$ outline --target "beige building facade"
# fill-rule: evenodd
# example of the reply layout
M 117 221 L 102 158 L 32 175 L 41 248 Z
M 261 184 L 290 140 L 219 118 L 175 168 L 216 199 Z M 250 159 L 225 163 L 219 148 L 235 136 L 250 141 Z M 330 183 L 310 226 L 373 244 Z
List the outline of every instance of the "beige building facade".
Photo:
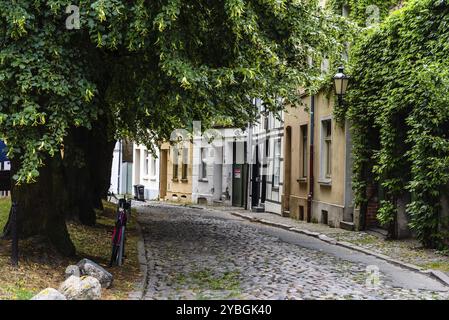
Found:
M 193 150 L 193 143 L 183 143 L 175 145 L 171 145 L 168 143 L 162 143 L 160 151 L 160 197 L 162 200 L 173 201 L 177 201 L 187 203 L 192 203 L 192 198 Z
M 351 181 L 351 142 L 348 125 L 337 123 L 333 117 L 334 97 L 322 92 L 313 96 L 303 95 L 302 100 L 306 107 L 288 108 L 285 113 L 284 122 L 285 153 L 284 158 L 284 193 L 283 202 L 284 210 L 290 217 L 304 221 L 327 224 L 332 227 L 341 227 L 349 229 L 355 229 L 352 203 L 353 199 Z

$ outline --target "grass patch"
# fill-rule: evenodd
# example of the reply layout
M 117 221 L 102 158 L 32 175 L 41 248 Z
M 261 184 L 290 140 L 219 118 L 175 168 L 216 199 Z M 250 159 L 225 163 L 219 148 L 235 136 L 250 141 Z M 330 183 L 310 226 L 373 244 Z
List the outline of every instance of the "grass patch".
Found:
M 379 239 L 373 236 L 364 236 L 366 237 L 355 239 L 350 239 L 346 241 L 348 241 L 358 245 L 367 245 L 374 244 L 376 243 L 381 242 Z
M 7 198 L 0 198 L 0 234 L 3 229 L 4 225 L 6 224 L 10 208 L 11 202 L 10 198 L 9 197 Z
M 237 271 L 228 271 L 218 275 L 214 274 L 210 269 L 204 269 L 203 270 L 191 272 L 187 274 L 180 274 L 176 279 L 176 283 L 191 290 L 197 294 L 197 300 L 205 300 L 213 298 L 208 294 L 203 293 L 206 291 L 223 291 L 228 292 L 227 296 L 218 298 L 228 298 L 237 297 L 240 292 L 240 273 Z
M 60 284 L 64 279 L 64 270 L 70 264 L 76 264 L 81 258 L 89 258 L 106 268 L 114 277 L 114 282 L 112 288 L 103 290 L 102 299 L 126 299 L 140 277 L 140 270 L 137 255 L 137 248 L 138 236 L 136 224 L 137 220 L 135 209 L 128 224 L 126 248 L 126 260 L 122 267 L 108 268 L 111 250 L 111 233 L 115 222 L 116 208 L 115 204 L 104 202 L 104 211 L 97 211 L 97 226 L 90 227 L 68 222 L 68 228 L 71 238 L 77 249 L 77 256 L 73 258 L 62 257 L 47 245 L 45 240 L 36 238 L 20 241 L 19 253 L 20 255 L 19 268 L 15 269 L 10 266 L 10 241 L 0 240 L 0 299 L 17 300 L 25 300 L 29 299 L 38 292 L 48 287 L 58 288 Z M 0 199 L 0 228 L 3 228 L 8 216 L 10 203 L 10 199 Z
M 449 262 L 447 261 L 435 261 L 433 262 L 427 263 L 420 265 L 422 267 L 426 269 L 431 269 L 438 270 L 444 272 L 449 272 Z

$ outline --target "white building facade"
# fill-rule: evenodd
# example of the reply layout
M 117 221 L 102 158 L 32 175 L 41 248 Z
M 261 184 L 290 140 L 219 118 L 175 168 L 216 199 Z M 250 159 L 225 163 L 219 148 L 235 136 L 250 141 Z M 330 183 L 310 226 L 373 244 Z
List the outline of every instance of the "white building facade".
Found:
M 278 116 L 272 113 L 268 113 L 264 112 L 262 103 L 258 98 L 253 101 L 259 109 L 259 121 L 254 124 L 249 126 L 248 133 L 249 168 L 248 189 L 247 195 L 248 209 L 255 211 L 262 211 L 274 213 L 282 215 L 283 208 L 282 203 L 284 172 L 283 168 L 284 166 L 284 135 L 283 112 L 280 112 Z
M 243 155 L 244 149 L 235 146 L 244 144 L 246 139 L 246 134 L 243 130 L 236 128 L 213 128 L 194 138 L 193 148 L 192 187 L 192 203 L 215 205 L 228 205 L 243 206 L 233 191 L 233 185 L 239 185 L 244 183 L 244 178 L 237 167 L 244 165 L 244 157 L 239 157 L 239 155 Z M 241 188 L 243 192 L 246 189 Z
M 134 144 L 133 149 L 134 158 L 133 165 L 133 172 L 132 185 L 144 185 L 144 194 L 145 200 L 159 200 L 160 176 L 160 153 L 159 149 L 156 145 L 155 148 L 156 153 L 152 154 L 144 145 L 140 145 Z
M 131 146 L 126 142 L 121 141 L 117 141 L 113 153 L 113 158 L 111 172 L 111 178 L 110 187 L 109 191 L 115 194 L 133 194 L 132 182 L 133 174 L 132 176 L 133 168 L 132 153 L 130 156 L 130 150 Z

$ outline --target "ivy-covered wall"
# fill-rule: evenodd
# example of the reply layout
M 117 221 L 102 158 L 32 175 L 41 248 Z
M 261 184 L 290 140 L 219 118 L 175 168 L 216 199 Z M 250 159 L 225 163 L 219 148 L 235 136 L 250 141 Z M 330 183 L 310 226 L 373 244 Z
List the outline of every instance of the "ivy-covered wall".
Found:
M 348 118 L 352 124 L 354 149 L 354 185 L 357 205 L 365 203 L 366 184 L 376 180 L 382 187 L 384 195 L 378 217 L 383 224 L 390 224 L 394 219 L 397 199 L 408 193 L 412 199 L 407 208 L 411 221 L 410 226 L 425 246 L 441 248 L 449 244 L 448 225 L 441 199 L 448 199 L 449 171 L 449 0 L 410 0 L 403 8 L 394 12 L 379 25 L 371 29 L 354 44 L 351 54 L 350 74 L 354 75 L 345 105 L 337 107 L 335 113 L 339 121 Z
M 329 8 L 330 8 L 336 13 L 341 14 L 343 5 L 347 5 L 349 9 L 349 17 L 354 21 L 361 26 L 371 25 L 377 22 L 381 21 L 388 16 L 392 8 L 393 8 L 404 2 L 404 0 L 330 0 L 328 3 Z

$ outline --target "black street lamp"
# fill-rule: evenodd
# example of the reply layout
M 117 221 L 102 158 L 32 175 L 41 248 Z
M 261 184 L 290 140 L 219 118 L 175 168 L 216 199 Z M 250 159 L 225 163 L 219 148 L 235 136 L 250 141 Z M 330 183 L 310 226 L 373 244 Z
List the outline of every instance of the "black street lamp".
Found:
M 343 104 L 343 97 L 346 93 L 346 92 L 349 82 L 350 77 L 344 74 L 344 68 L 345 67 L 341 66 L 338 68 L 338 72 L 334 77 L 334 81 L 335 91 L 338 98 L 339 104 Z

